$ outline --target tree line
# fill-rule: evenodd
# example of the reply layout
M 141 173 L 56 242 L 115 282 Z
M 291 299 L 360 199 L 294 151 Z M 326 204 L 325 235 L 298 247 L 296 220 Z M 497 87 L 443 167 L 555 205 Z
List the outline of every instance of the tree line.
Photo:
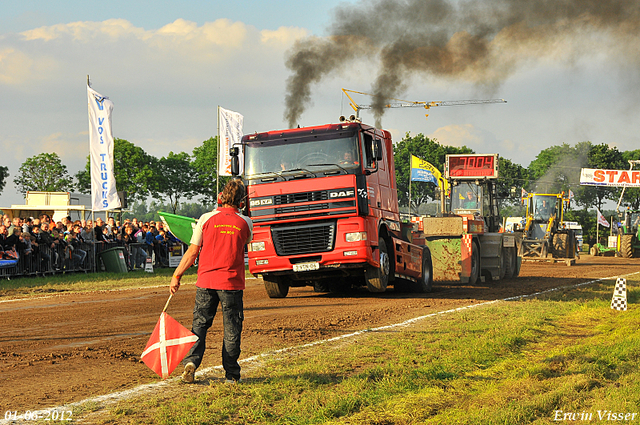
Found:
M 175 214 L 179 208 L 181 200 L 189 200 L 198 197 L 202 204 L 213 205 L 217 197 L 217 137 L 207 139 L 199 146 L 195 147 L 191 153 L 182 152 L 178 153 L 171 152 L 166 156 L 157 158 L 147 153 L 140 147 L 124 139 L 114 139 L 114 172 L 117 190 L 125 192 L 128 202 L 143 204 L 150 198 L 157 200 L 165 199 L 169 201 L 161 205 L 168 206 Z M 14 180 L 18 193 L 25 195 L 27 191 L 76 191 L 87 194 L 91 192 L 91 163 L 88 155 L 85 169 L 78 172 L 72 177 L 68 174 L 67 168 L 56 153 L 43 153 L 27 159 L 20 167 Z M 4 187 L 9 172 L 0 167 L 0 192 Z M 228 178 L 221 177 L 221 186 L 225 184 Z
M 566 143 L 542 150 L 526 168 L 503 157 L 499 157 L 499 170 L 498 191 L 500 212 L 501 216 L 524 216 L 525 212 L 521 202 L 522 189 L 528 192 L 541 193 L 573 193 L 570 210 L 564 219 L 571 221 L 577 221 L 582 224 L 585 238 L 596 236 L 596 213 L 587 209 L 596 207 L 607 217 L 613 216 L 613 211 L 604 211 L 603 207 L 606 201 L 618 202 L 622 188 L 612 187 L 580 186 L 580 174 L 582 168 L 629 170 L 629 160 L 640 160 L 640 150 L 620 151 L 615 147 L 604 144 L 596 144 L 586 141 L 572 146 Z M 445 146 L 421 134 L 411 137 L 408 133 L 404 139 L 394 145 L 394 156 L 399 199 L 402 205 L 408 205 L 408 199 L 410 172 L 410 156 L 414 155 L 430 163 L 444 173 L 445 156 L 449 154 L 468 153 L 476 153 L 466 146 L 459 147 Z M 437 187 L 430 183 L 413 182 L 411 189 L 411 211 L 418 211 L 421 205 L 438 199 Z M 628 207 L 636 210 L 640 208 L 640 188 L 626 188 L 620 209 Z
M 500 156 L 498 190 L 501 216 L 523 215 L 523 208 L 520 204 L 521 191 L 544 193 L 573 193 L 574 197 L 567 219 L 579 221 L 585 229 L 585 234 L 595 233 L 595 215 L 587 209 L 595 207 L 602 211 L 605 201 L 617 202 L 622 188 L 585 186 L 579 184 L 581 168 L 596 168 L 625 170 L 629 168 L 628 160 L 640 160 L 640 150 L 622 151 L 605 144 L 593 144 L 587 141 L 572 146 L 565 143 L 542 150 L 526 168 Z M 217 137 L 210 137 L 190 152 L 170 153 L 166 157 L 156 158 L 129 141 L 115 138 L 114 143 L 114 171 L 117 190 L 126 192 L 128 200 L 136 205 L 136 212 L 142 216 L 148 199 L 154 198 L 152 208 L 169 208 L 175 213 L 181 211 L 190 215 L 200 213 L 201 207 L 180 202 L 198 197 L 198 205 L 214 206 L 217 195 Z M 88 156 L 85 168 L 71 177 L 56 153 L 43 153 L 25 160 L 13 181 L 19 192 L 24 195 L 28 191 L 77 191 L 90 194 L 90 160 Z M 414 155 L 429 162 L 443 173 L 446 154 L 476 153 L 466 146 L 458 147 L 443 145 L 421 134 L 414 136 L 408 134 L 393 146 L 399 202 L 406 208 L 409 200 L 410 156 Z M 411 211 L 418 211 L 422 205 L 435 201 L 438 197 L 436 185 L 414 181 L 411 192 Z M 640 188 L 627 188 L 622 204 L 633 209 L 640 209 Z M 0 166 L 0 193 L 9 175 L 7 167 Z M 228 178 L 221 177 L 220 188 Z

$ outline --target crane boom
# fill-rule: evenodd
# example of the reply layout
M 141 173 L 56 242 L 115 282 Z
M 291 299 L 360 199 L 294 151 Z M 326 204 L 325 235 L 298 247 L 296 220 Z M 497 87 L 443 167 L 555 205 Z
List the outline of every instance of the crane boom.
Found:
M 474 104 L 508 103 L 505 99 L 466 100 L 450 101 L 410 101 L 392 98 L 391 100 L 396 100 L 396 103 L 388 103 L 383 107 L 388 108 L 422 107 L 426 109 L 437 106 L 458 106 Z M 358 105 L 348 93 L 353 93 L 371 96 L 373 95 L 370 94 L 342 88 L 343 91 L 350 101 L 350 105 L 354 110 L 357 116 L 359 111 L 362 110 L 372 109 L 373 105 Z

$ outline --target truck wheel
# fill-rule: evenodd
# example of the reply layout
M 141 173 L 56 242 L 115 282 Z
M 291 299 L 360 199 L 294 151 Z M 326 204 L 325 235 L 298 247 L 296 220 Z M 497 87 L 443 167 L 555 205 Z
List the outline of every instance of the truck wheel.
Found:
M 380 267 L 375 268 L 370 266 L 365 270 L 365 276 L 368 290 L 371 292 L 384 292 L 387 288 L 389 280 L 390 268 L 390 259 L 388 255 L 385 240 L 380 236 L 378 245 L 379 253 L 379 259 Z
M 428 293 L 432 291 L 433 287 L 433 269 L 431 255 L 430 251 L 426 246 L 423 250 L 422 259 L 422 272 L 421 277 L 418 281 L 416 285 L 417 292 L 422 293 Z
M 522 257 L 518 255 L 517 251 L 516 251 L 514 256 L 515 258 L 515 270 L 513 276 L 515 278 L 519 276 L 520 271 L 522 263 Z
M 599 254 L 599 250 L 597 246 L 595 245 L 590 248 L 590 255 L 593 256 L 598 256 Z
M 270 298 L 283 298 L 287 296 L 289 290 L 289 286 L 284 277 L 270 276 L 263 276 L 265 287 L 267 294 Z
M 620 251 L 623 257 L 626 258 L 632 258 L 634 253 L 633 244 L 633 235 L 631 234 L 626 234 L 621 236 L 620 245 Z
M 469 279 L 469 284 L 474 285 L 478 282 L 480 275 L 480 253 L 478 244 L 476 242 L 472 242 L 471 273 Z
M 514 277 L 516 272 L 517 264 L 517 257 L 515 248 L 507 247 L 503 247 L 504 265 L 505 269 L 504 274 L 504 279 L 510 279 Z
M 498 274 L 499 278 L 499 280 L 503 280 L 505 278 L 506 274 L 508 258 L 507 257 L 507 248 L 503 247 L 502 246 L 500 257 L 500 269 Z

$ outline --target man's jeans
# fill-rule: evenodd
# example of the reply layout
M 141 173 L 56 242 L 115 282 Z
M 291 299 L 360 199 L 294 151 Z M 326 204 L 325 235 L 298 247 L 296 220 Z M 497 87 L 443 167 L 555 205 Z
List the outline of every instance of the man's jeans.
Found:
M 222 351 L 222 363 L 225 371 L 226 379 L 240 380 L 240 368 L 238 361 L 241 351 L 240 347 L 243 318 L 243 291 L 220 290 L 208 289 L 197 287 L 193 316 L 192 331 L 199 338 L 183 361 L 184 365 L 190 362 L 195 364 L 196 368 L 200 366 L 205 351 L 207 330 L 211 327 L 219 304 L 222 304 L 224 335 Z

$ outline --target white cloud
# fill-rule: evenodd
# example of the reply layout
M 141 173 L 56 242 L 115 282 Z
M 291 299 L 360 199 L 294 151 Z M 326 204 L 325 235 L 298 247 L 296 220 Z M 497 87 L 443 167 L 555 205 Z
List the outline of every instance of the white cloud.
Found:
M 265 30 L 261 31 L 261 42 L 266 45 L 279 46 L 287 48 L 293 44 L 297 40 L 310 35 L 309 31 L 303 28 L 293 27 L 281 27 L 276 30 Z
M 0 34 L 0 118 L 2 126 L 0 150 L 4 152 L 0 165 L 10 166 L 11 180 L 20 166 L 27 158 L 45 151 L 58 153 L 72 175 L 84 168 L 88 151 L 86 93 L 84 89 L 87 74 L 91 76 L 92 88 L 114 100 L 113 127 L 115 136 L 129 140 L 156 157 L 166 156 L 170 152 L 188 152 L 216 133 L 216 106 L 220 105 L 244 113 L 246 130 L 282 127 L 281 105 L 286 71 L 283 56 L 297 38 L 306 36 L 307 30 L 296 27 L 282 27 L 272 31 L 260 31 L 251 25 L 220 19 L 200 25 L 181 18 L 154 30 L 146 30 L 120 18 L 98 22 L 83 21 L 37 28 L 17 34 Z M 5 199 L 14 191 L 9 184 L 0 196 Z

